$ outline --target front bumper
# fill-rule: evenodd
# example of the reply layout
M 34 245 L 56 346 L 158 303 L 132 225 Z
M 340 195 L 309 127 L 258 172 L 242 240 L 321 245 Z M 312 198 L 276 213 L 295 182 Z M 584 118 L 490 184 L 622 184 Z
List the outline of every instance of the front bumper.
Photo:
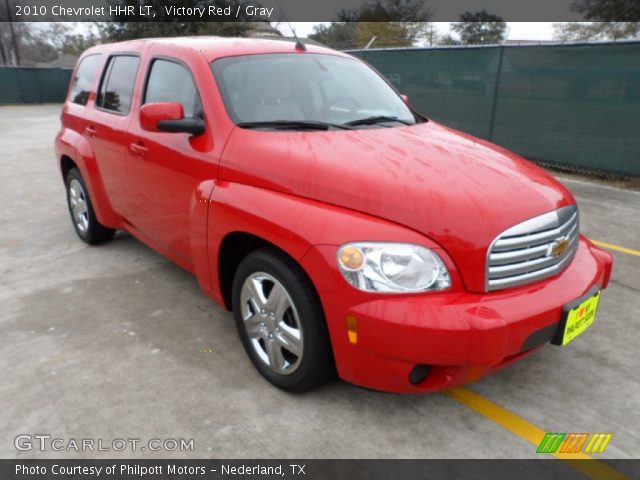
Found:
M 352 383 L 379 390 L 408 393 L 441 390 L 472 381 L 514 362 L 534 351 L 552 337 L 560 320 L 563 305 L 583 295 L 595 285 L 606 288 L 611 273 L 612 257 L 582 237 L 574 258 L 566 269 L 556 276 L 524 286 L 488 293 L 471 293 L 463 291 L 414 295 L 376 295 L 357 292 L 344 281 L 335 267 L 335 246 L 320 246 L 313 249 L 303 258 L 303 264 L 315 282 L 325 309 L 339 376 Z M 411 372 L 418 365 L 427 365 L 429 373 L 423 380 L 413 384 L 409 379 Z M 346 316 L 357 318 L 357 343 L 350 343 L 347 331 Z

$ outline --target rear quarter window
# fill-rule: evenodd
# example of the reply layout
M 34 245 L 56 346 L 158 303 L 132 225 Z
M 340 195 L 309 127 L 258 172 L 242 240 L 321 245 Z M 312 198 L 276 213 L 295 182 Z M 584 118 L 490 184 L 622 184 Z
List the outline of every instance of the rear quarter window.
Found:
M 85 106 L 88 101 L 90 92 L 93 85 L 100 61 L 100 54 L 87 55 L 82 59 L 71 82 L 69 100 L 74 103 Z
M 98 97 L 97 106 L 100 108 L 122 114 L 126 114 L 129 112 L 137 73 L 140 60 L 137 56 L 129 55 L 117 55 L 110 58 L 104 75 L 103 76 L 102 83 Z

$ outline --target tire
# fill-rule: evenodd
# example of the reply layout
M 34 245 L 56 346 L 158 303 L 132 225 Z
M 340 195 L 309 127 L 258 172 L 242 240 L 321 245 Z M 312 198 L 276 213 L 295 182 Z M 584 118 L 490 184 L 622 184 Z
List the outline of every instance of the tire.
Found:
M 256 368 L 266 380 L 282 390 L 298 393 L 318 387 L 335 377 L 335 368 L 324 313 L 317 294 L 308 277 L 294 261 L 285 255 L 270 249 L 261 249 L 251 253 L 240 262 L 233 280 L 232 304 L 237 329 L 244 348 Z
M 67 202 L 72 223 L 77 234 L 81 240 L 88 244 L 98 244 L 106 241 L 112 238 L 115 234 L 115 230 L 106 227 L 99 223 L 95 214 L 85 181 L 77 168 L 71 168 L 67 174 L 65 182 L 67 197 Z

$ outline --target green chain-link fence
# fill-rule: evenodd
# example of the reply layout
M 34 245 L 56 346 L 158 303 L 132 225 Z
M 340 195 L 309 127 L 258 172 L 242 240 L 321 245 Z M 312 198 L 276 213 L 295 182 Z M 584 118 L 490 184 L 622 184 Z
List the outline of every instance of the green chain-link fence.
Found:
M 65 97 L 72 72 L 72 69 L 50 68 L 10 67 L 0 66 L 0 104 L 37 103 L 62 102 Z
M 530 159 L 576 170 L 592 170 L 640 177 L 640 42 L 599 44 L 471 47 L 416 49 L 359 50 L 350 52 L 372 64 L 409 97 L 412 105 L 419 111 L 435 120 L 504 146 Z

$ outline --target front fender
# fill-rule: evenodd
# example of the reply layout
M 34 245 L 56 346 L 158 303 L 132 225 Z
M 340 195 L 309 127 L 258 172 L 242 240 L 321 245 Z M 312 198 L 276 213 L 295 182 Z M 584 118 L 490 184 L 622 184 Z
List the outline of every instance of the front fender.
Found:
M 63 156 L 69 157 L 75 164 L 80 171 L 84 179 L 89 192 L 94 210 L 99 221 L 103 225 L 112 228 L 122 228 L 122 219 L 114 210 L 105 190 L 97 161 L 92 148 L 87 139 L 72 129 L 63 128 L 56 138 L 55 144 L 56 156 L 59 168 L 61 168 Z
M 427 237 L 407 228 L 382 219 L 343 208 L 283 193 L 242 184 L 226 182 L 219 182 L 213 189 L 209 202 L 208 221 L 208 233 L 209 270 L 212 281 L 212 296 L 221 303 L 223 298 L 218 275 L 218 255 L 222 242 L 227 235 L 238 232 L 248 233 L 261 238 L 275 245 L 297 261 L 309 276 L 318 293 L 326 315 L 332 343 L 341 343 L 344 331 L 342 319 L 333 318 L 331 304 L 343 285 L 365 301 L 373 295 L 351 289 L 339 272 L 334 261 L 318 260 L 318 247 L 322 246 L 323 251 L 337 251 L 338 246 L 351 241 L 379 241 L 415 243 L 437 251 L 447 266 L 452 276 L 454 293 L 461 285 L 461 280 L 451 259 L 441 247 Z
M 216 184 L 212 191 L 208 204 L 208 248 L 211 253 L 210 272 L 217 272 L 218 260 L 216 255 L 224 238 L 231 233 L 242 232 L 257 236 L 277 246 L 299 262 L 312 247 L 322 245 L 338 246 L 348 242 L 367 241 L 407 242 L 425 246 L 438 252 L 451 271 L 457 271 L 453 262 L 441 246 L 423 235 L 405 227 L 383 219 L 321 202 L 279 192 L 243 184 L 221 181 Z

